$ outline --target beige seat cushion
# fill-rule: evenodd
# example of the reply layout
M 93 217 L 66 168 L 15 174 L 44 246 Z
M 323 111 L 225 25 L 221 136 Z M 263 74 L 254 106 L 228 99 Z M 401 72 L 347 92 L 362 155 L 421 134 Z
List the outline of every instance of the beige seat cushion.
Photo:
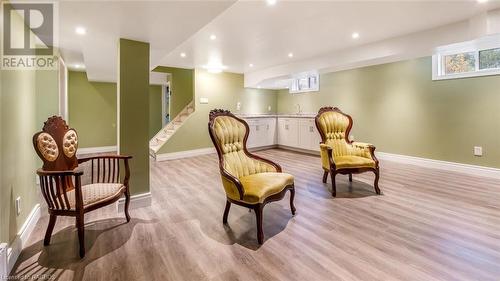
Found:
M 239 179 L 244 189 L 244 193 L 243 200 L 239 200 L 239 198 L 231 198 L 240 201 L 244 201 L 244 202 L 253 204 L 256 203 L 261 203 L 268 197 L 277 193 L 281 192 L 285 187 L 294 183 L 294 177 L 291 175 L 286 173 L 266 172 L 264 173 L 259 173 L 246 176 L 242 177 Z
M 91 205 L 99 203 L 117 195 L 122 192 L 125 188 L 124 184 L 116 183 L 96 183 L 82 186 L 83 206 L 87 207 Z M 75 194 L 74 189 L 66 193 L 70 204 L 70 209 L 75 209 Z

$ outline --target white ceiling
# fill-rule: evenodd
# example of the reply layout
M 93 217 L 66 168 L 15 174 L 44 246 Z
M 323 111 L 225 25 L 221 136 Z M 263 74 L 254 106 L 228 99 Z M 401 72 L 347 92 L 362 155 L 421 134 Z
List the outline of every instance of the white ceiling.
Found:
M 468 1 L 287 1 L 279 0 L 275 6 L 268 6 L 265 1 L 240 1 L 233 5 L 167 56 L 161 60 L 160 64 L 187 67 L 200 67 L 207 64 L 213 56 L 220 59 L 222 63 L 228 67 L 227 71 L 240 72 L 248 72 L 312 57 L 373 42 L 433 28 L 465 19 L 499 4 L 488 3 L 480 4 L 476 0 Z M 361 37 L 355 41 L 351 38 L 352 32 L 358 32 Z M 213 41 L 209 39 L 210 34 L 215 34 L 218 38 Z M 179 55 L 180 52 L 186 52 L 187 57 L 182 59 Z M 288 57 L 288 52 L 293 52 L 293 58 Z M 251 62 L 255 67 L 248 67 Z
M 278 0 L 276 5 L 268 6 L 264 0 L 234 2 L 230 1 L 126 2 L 60 2 L 60 44 L 63 56 L 69 65 L 84 62 L 90 80 L 114 81 L 116 74 L 117 41 L 119 37 L 151 42 L 151 67 L 161 65 L 191 68 L 202 67 L 214 60 L 219 61 L 231 72 L 247 73 L 353 48 L 366 44 L 434 28 L 473 17 L 485 11 L 500 7 L 500 0 L 480 4 L 476 0 L 462 1 L 292 1 Z M 84 36 L 75 35 L 74 28 L 78 25 L 86 26 L 88 33 Z M 352 32 L 359 32 L 360 38 L 356 40 L 351 39 Z M 216 34 L 217 40 L 210 40 L 210 34 Z M 181 52 L 188 54 L 184 59 L 179 56 Z M 293 52 L 293 58 L 288 57 L 288 52 Z M 249 68 L 251 62 L 255 67 Z
M 95 81 L 116 81 L 117 68 L 117 46 L 119 38 L 133 39 L 150 43 L 151 65 L 157 61 L 187 39 L 235 2 L 232 1 L 79 1 L 60 1 L 59 6 L 59 45 L 63 57 L 70 68 L 76 64 L 85 64 L 88 78 Z M 77 35 L 75 31 L 76 26 L 82 26 L 86 28 L 87 32 L 85 36 Z

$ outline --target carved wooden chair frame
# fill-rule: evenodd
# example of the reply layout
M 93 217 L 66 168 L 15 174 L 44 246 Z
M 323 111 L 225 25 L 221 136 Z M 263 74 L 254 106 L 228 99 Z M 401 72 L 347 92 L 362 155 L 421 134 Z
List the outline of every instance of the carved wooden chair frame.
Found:
M 381 194 L 378 184 L 380 173 L 379 162 L 375 155 L 375 146 L 372 145 L 368 146 L 370 151 L 371 157 L 375 162 L 375 168 L 364 167 L 358 168 L 347 168 L 337 169 L 334 161 L 333 154 L 333 148 L 329 147 L 327 148 L 330 167 L 328 170 L 324 168 L 323 183 L 326 183 L 329 172 L 331 174 L 332 186 L 332 196 L 335 197 L 336 195 L 336 185 L 335 178 L 337 174 L 349 175 L 349 181 L 352 182 L 352 174 L 357 174 L 371 171 L 375 174 L 374 185 L 375 190 L 377 194 Z M 353 145 L 353 141 L 349 140 L 349 136 L 353 125 L 353 121 L 350 115 L 346 114 L 336 107 L 323 107 L 319 109 L 318 113 L 315 118 L 315 124 L 317 129 L 321 136 L 322 142 L 321 140 L 320 144 L 326 144 L 327 138 L 325 134 L 322 130 L 319 124 L 319 119 L 323 113 L 328 112 L 335 112 L 343 115 L 348 118 L 349 122 L 348 126 L 345 132 L 345 140 L 348 144 Z
M 36 170 L 40 180 L 41 192 L 48 206 L 49 221 L 44 240 L 45 247 L 50 244 L 52 232 L 56 222 L 57 216 L 68 216 L 75 217 L 79 241 L 79 254 L 82 259 L 85 255 L 84 232 L 84 214 L 115 202 L 123 195 L 125 195 L 125 214 L 127 222 L 131 220 L 128 212 L 130 201 L 129 183 L 130 175 L 129 160 L 132 156 L 108 155 L 101 155 L 77 159 L 76 154 L 78 145 L 76 132 L 73 128 L 69 128 L 64 120 L 58 116 L 53 116 L 46 121 L 42 130 L 33 136 L 33 144 L 36 152 L 44 163 L 42 169 Z M 79 164 L 91 161 L 91 183 L 121 183 L 124 187 L 115 195 L 84 207 L 83 200 L 81 178 L 83 172 L 75 169 Z M 74 190 L 75 206 L 71 207 L 67 192 Z M 122 182 L 120 174 L 120 164 L 122 160 L 125 174 Z M 40 145 L 39 138 L 46 144 Z M 97 168 L 95 174 L 93 168 Z
M 276 171 L 280 173 L 282 172 L 281 166 L 274 162 L 251 153 L 247 149 L 247 140 L 249 135 L 250 129 L 248 125 L 244 120 L 237 117 L 228 110 L 218 109 L 214 109 L 209 114 L 208 130 L 212 141 L 217 151 L 219 162 L 219 169 L 222 176 L 233 183 L 238 190 L 240 200 L 242 200 L 245 192 L 244 188 L 239 179 L 231 175 L 224 167 L 224 158 L 213 128 L 216 117 L 223 116 L 228 116 L 233 118 L 244 125 L 246 129 L 245 135 L 243 141 L 243 152 L 250 158 L 267 163 L 275 167 Z M 257 235 L 259 244 L 263 244 L 264 239 L 263 226 L 263 209 L 265 205 L 271 202 L 278 201 L 283 199 L 287 191 L 290 191 L 290 208 L 293 216 L 296 210 L 294 204 L 295 189 L 293 184 L 287 186 L 279 193 L 269 196 L 261 203 L 251 204 L 240 201 L 234 200 L 228 197 L 227 198 L 226 204 L 223 217 L 223 223 L 227 225 L 227 220 L 231 204 L 231 203 L 251 209 L 255 211 L 257 222 Z

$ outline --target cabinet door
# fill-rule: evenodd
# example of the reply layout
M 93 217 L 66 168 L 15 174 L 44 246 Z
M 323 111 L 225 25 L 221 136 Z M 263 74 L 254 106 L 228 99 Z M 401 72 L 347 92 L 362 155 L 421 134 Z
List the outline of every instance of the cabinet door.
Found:
M 276 119 L 272 118 L 264 118 L 266 119 L 262 119 L 263 135 L 263 146 L 270 146 L 276 144 Z
M 253 119 L 249 119 L 247 120 L 246 120 L 249 127 L 249 134 L 247 142 L 247 147 L 252 148 L 258 146 L 258 140 L 259 136 L 258 135 L 257 120 Z
M 258 119 L 255 125 L 256 147 L 260 147 L 265 145 L 266 135 L 266 127 L 263 123 L 262 120 Z
M 311 147 L 310 149 L 316 151 L 320 151 L 319 144 L 321 142 L 321 138 L 320 134 L 315 125 L 313 121 L 313 133 Z
M 299 123 L 298 138 L 298 147 L 304 149 L 309 149 L 310 145 L 310 137 L 311 133 L 309 131 L 309 127 L 310 127 L 306 119 L 300 119 L 298 123 Z
M 278 144 L 281 145 L 287 145 L 285 144 L 286 140 L 286 136 L 287 132 L 285 128 L 286 123 L 284 119 L 282 118 L 278 118 L 277 125 L 277 132 Z
M 299 122 L 299 147 L 303 149 L 319 151 L 319 147 L 320 137 L 318 132 L 315 126 L 314 119 L 301 119 Z
M 298 119 L 296 118 L 283 118 L 282 124 L 280 124 L 284 127 L 281 129 L 282 133 L 279 137 L 280 140 L 280 144 L 292 147 L 298 147 L 298 136 L 299 128 Z

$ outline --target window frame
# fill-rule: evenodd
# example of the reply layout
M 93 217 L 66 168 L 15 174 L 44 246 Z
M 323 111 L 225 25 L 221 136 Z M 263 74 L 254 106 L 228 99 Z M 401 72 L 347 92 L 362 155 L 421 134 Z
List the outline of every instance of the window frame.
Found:
M 440 80 L 455 79 L 475 77 L 496 75 L 500 75 L 500 68 L 479 69 L 480 62 L 479 59 L 479 52 L 481 51 L 500 48 L 500 36 L 491 36 L 469 41 L 445 46 L 437 47 L 432 57 L 432 80 Z M 445 74 L 444 65 L 444 56 L 472 52 L 473 52 L 475 57 L 475 69 L 474 71 L 459 73 Z

